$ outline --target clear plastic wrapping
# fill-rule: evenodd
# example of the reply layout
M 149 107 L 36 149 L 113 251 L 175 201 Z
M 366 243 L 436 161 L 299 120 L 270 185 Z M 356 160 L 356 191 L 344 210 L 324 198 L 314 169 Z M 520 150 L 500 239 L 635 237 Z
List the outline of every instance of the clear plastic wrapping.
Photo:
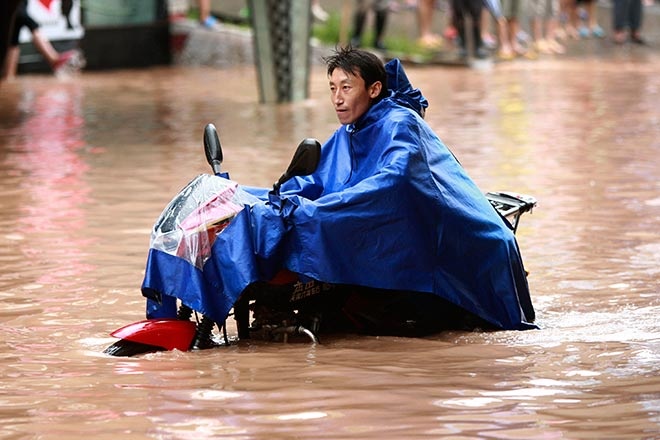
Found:
M 256 197 L 242 190 L 236 182 L 214 175 L 203 174 L 198 176 L 185 186 L 166 207 L 156 222 L 152 231 L 150 247 L 184 259 L 197 267 L 201 268 L 210 255 L 212 246 L 217 236 L 246 205 L 251 205 L 259 201 Z

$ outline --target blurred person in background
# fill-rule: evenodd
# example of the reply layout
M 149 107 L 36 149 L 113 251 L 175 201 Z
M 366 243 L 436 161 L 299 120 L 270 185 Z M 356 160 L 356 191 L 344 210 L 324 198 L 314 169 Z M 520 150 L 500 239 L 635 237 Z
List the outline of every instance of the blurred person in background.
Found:
M 486 7 L 482 9 L 481 26 L 481 36 L 484 46 L 490 49 L 495 49 L 497 46 L 497 39 L 492 35 L 491 30 L 491 18 L 492 16 Z
M 642 25 L 643 11 L 642 0 L 614 0 L 613 15 L 613 26 L 614 34 L 613 39 L 616 44 L 623 44 L 626 40 L 626 28 L 630 33 L 630 41 L 636 44 L 644 45 L 645 43 L 640 34 L 640 30 Z
M 417 5 L 417 13 L 419 29 L 419 35 L 418 44 L 424 48 L 435 49 L 442 47 L 442 37 L 432 31 L 433 18 L 435 7 L 435 0 L 418 0 Z
M 515 56 L 508 33 L 508 22 L 504 15 L 502 3 L 500 0 L 483 0 L 484 7 L 482 11 L 481 33 L 484 46 L 488 49 L 493 49 L 498 48 L 497 55 L 498 59 L 505 61 L 513 59 Z M 497 40 L 493 39 L 489 32 L 490 22 L 491 17 L 496 24 Z
M 598 38 L 603 38 L 605 35 L 604 31 L 598 23 L 597 16 L 597 0 L 575 0 L 570 16 L 569 16 L 574 28 L 577 28 L 578 33 L 581 38 L 587 38 L 592 36 Z M 586 25 L 582 22 L 586 20 Z
M 328 20 L 329 16 L 329 14 L 322 8 L 320 0 L 312 0 L 311 8 L 312 14 L 314 18 L 315 19 L 321 22 L 324 22 Z
M 515 56 L 508 33 L 508 22 L 504 15 L 502 3 L 500 0 L 483 0 L 481 27 L 481 33 L 484 46 L 488 49 L 493 49 L 498 48 L 497 56 L 501 60 L 512 60 Z M 495 22 L 497 35 L 497 39 L 494 39 L 490 33 L 490 22 L 491 18 Z
M 565 48 L 556 40 L 556 33 L 558 22 L 559 7 L 558 0 L 529 0 L 528 15 L 530 18 L 531 31 L 534 49 L 538 52 L 544 54 L 561 54 L 565 53 Z
M 16 11 L 21 0 L 6 0 L 0 2 L 0 62 L 4 63 L 8 51 L 11 33 L 13 26 Z
M 481 24 L 483 7 L 484 5 L 483 0 L 452 0 L 452 8 L 454 20 L 454 25 L 458 31 L 459 41 L 459 58 L 466 58 L 468 54 L 467 39 L 469 31 L 474 47 L 474 56 L 479 59 L 483 59 L 488 57 L 488 52 L 483 43 L 482 38 L 482 28 Z M 467 26 L 466 19 L 470 20 L 470 27 Z
M 1 76 L 3 80 L 12 80 L 16 75 L 20 55 L 19 36 L 22 27 L 27 26 L 32 35 L 32 43 L 49 64 L 53 71 L 57 74 L 65 67 L 75 67 L 74 61 L 79 57 L 78 51 L 73 50 L 60 53 L 54 48 L 50 42 L 41 32 L 39 28 L 39 24 L 29 15 L 27 10 L 28 4 L 27 0 L 22 0 L 18 5 L 12 29 L 10 33 L 10 39 L 8 48 L 4 60 L 4 68 Z
M 206 28 L 211 29 L 217 26 L 217 20 L 211 13 L 211 4 L 210 0 L 198 0 L 199 16 L 199 20 L 200 24 Z
M 559 0 L 559 21 L 560 27 L 557 33 L 557 37 L 560 39 L 577 39 L 579 35 L 577 29 L 573 23 L 573 17 L 576 12 L 576 0 Z
M 527 52 L 526 48 L 521 45 L 518 39 L 518 35 L 520 31 L 520 18 L 521 18 L 526 6 L 526 0 L 502 0 L 502 13 L 505 20 L 506 33 L 506 37 L 508 40 L 508 45 L 511 49 L 511 56 L 524 56 Z
M 356 9 L 354 15 L 354 25 L 353 34 L 351 40 L 351 46 L 358 49 L 362 44 L 362 39 L 364 28 L 367 18 L 370 9 L 373 10 L 375 18 L 374 29 L 374 42 L 373 46 L 377 49 L 384 50 L 385 46 L 383 42 L 384 33 L 386 26 L 389 9 L 389 0 L 357 0 L 356 5 Z

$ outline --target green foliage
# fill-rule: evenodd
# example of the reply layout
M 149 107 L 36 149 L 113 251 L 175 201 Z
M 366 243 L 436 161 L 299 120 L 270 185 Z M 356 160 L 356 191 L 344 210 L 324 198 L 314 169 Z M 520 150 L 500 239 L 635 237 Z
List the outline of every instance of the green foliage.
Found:
M 339 43 L 340 37 L 340 32 L 341 22 L 339 14 L 335 13 L 331 13 L 327 21 L 325 22 L 314 22 L 312 29 L 312 36 L 321 42 L 321 43 L 333 46 Z

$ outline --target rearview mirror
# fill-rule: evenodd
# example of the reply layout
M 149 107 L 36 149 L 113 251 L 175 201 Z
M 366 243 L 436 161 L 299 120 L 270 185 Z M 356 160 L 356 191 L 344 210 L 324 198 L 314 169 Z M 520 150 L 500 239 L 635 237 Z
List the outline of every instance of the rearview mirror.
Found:
M 212 168 L 215 174 L 219 174 L 221 171 L 221 164 L 223 160 L 223 154 L 216 127 L 210 123 L 206 125 L 204 132 L 204 148 L 207 161 Z
M 321 154 L 321 146 L 318 140 L 311 138 L 305 138 L 299 145 L 295 152 L 291 162 L 285 172 L 274 185 L 274 190 L 278 191 L 281 185 L 293 177 L 298 176 L 310 175 L 315 171 L 319 163 Z

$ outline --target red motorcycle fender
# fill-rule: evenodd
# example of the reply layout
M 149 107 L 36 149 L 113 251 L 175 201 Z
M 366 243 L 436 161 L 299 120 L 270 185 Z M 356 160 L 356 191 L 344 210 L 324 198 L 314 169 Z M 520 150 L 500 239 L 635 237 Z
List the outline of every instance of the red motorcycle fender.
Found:
M 167 350 L 172 350 L 177 349 L 183 351 L 188 351 L 195 335 L 196 329 L 196 323 L 191 321 L 172 319 L 149 319 L 127 325 L 112 332 L 111 336 L 130 341 L 164 348 Z

